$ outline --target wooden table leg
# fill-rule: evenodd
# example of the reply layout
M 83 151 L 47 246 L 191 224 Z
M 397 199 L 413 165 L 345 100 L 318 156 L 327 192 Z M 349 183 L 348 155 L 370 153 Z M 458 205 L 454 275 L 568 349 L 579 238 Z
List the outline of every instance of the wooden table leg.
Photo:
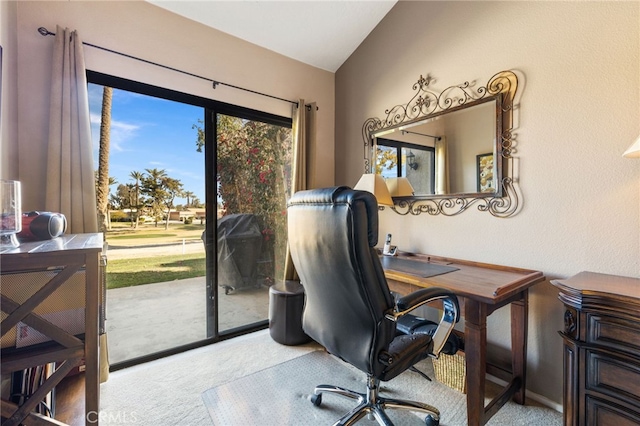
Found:
M 528 324 L 528 290 L 522 291 L 522 299 L 518 301 L 511 303 L 511 330 L 512 352 L 512 364 L 513 378 L 519 378 L 521 384 L 519 389 L 513 396 L 514 403 L 525 404 L 526 374 L 527 340 Z
M 485 424 L 485 407 L 484 403 L 486 375 L 486 305 L 470 299 L 465 299 L 465 349 L 467 392 L 467 413 L 469 426 L 480 426 Z

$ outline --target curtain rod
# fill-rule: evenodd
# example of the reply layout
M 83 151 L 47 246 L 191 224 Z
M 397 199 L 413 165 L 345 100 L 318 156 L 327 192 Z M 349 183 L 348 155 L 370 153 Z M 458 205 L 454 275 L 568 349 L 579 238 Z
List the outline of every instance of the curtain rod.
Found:
M 286 102 L 297 105 L 299 104 L 299 102 L 286 99 L 263 93 L 253 90 L 222 82 L 205 77 L 165 65 L 154 62 L 117 51 L 107 48 L 82 41 L 83 45 L 95 48 L 122 56 L 149 64 L 176 72 L 180 73 L 211 82 L 213 89 L 216 89 L 218 85 L 221 85 L 259 95 Z M 38 32 L 43 36 L 57 35 L 44 27 L 39 27 Z M 309 109 L 311 105 L 304 105 Z
M 425 134 L 420 133 L 406 130 L 401 130 L 401 133 L 404 134 L 406 133 L 418 135 L 426 137 L 430 137 L 436 139 L 436 140 L 440 140 L 441 138 L 441 136 L 436 136 Z

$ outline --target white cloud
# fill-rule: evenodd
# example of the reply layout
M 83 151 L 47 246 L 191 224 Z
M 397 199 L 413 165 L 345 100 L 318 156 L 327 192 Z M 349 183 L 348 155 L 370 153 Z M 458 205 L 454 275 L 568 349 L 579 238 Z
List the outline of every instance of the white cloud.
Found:
M 142 126 L 142 125 L 123 122 L 122 121 L 112 120 L 110 127 L 110 149 L 112 150 L 121 152 L 126 150 L 126 143 L 134 137 L 135 137 L 138 131 Z M 96 144 L 99 144 L 99 134 L 101 122 L 101 118 L 100 114 L 90 113 L 90 119 L 92 127 L 92 133 L 93 139 Z

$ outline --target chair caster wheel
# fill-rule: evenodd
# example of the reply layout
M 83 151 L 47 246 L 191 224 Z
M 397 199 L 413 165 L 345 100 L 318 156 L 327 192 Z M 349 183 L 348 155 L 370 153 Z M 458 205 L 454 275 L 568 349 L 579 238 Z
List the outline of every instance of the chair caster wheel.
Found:
M 322 394 L 317 394 L 319 395 L 313 394 L 315 395 L 312 395 L 310 400 L 314 406 L 318 407 L 321 405 L 322 399 Z
M 439 419 L 434 418 L 434 416 L 430 414 L 426 416 L 425 421 L 426 426 L 438 426 L 439 424 Z

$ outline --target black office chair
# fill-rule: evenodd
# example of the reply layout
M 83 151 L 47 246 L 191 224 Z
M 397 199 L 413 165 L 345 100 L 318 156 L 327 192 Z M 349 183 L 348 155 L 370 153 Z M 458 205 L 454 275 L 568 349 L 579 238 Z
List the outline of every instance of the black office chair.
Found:
M 375 197 L 369 192 L 353 190 L 346 186 L 297 192 L 288 202 L 288 236 L 292 258 L 305 290 L 306 300 L 303 316 L 303 330 L 330 353 L 349 363 L 367 374 L 367 388 L 365 394 L 330 385 L 318 385 L 311 400 L 317 407 L 321 404 L 323 392 L 335 393 L 358 401 L 358 405 L 336 422 L 335 425 L 351 425 L 370 412 L 381 425 L 393 425 L 384 408 L 400 408 L 426 413 L 426 425 L 439 425 L 440 413 L 435 407 L 418 402 L 380 397 L 379 392 L 380 381 L 388 381 L 427 357 L 438 355 L 459 317 L 458 300 L 452 292 L 437 288 L 423 289 L 400 298 L 395 303 L 389 288 L 375 247 L 378 240 L 378 207 Z M 438 329 L 433 336 L 423 333 L 406 335 L 396 332 L 396 320 L 417 307 L 436 300 L 442 300 L 444 308 Z

